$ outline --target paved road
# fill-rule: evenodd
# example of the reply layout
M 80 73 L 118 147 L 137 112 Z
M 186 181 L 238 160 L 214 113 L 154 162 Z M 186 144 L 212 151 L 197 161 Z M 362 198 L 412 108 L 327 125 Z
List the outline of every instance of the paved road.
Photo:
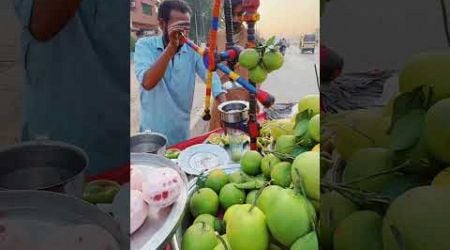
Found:
M 301 54 L 297 47 L 292 46 L 287 50 L 283 67 L 279 70 L 270 74 L 263 85 L 263 89 L 275 96 L 277 103 L 296 102 L 304 95 L 315 93 L 319 93 L 314 68 L 314 64 L 319 65 L 319 54 Z M 200 116 L 203 109 L 204 95 L 204 83 L 199 79 L 196 86 L 191 116 L 191 137 L 195 136 L 205 132 L 207 128 L 207 123 L 201 120 Z M 138 95 L 137 86 L 133 71 L 132 70 L 131 77 L 131 133 L 136 132 L 138 128 Z

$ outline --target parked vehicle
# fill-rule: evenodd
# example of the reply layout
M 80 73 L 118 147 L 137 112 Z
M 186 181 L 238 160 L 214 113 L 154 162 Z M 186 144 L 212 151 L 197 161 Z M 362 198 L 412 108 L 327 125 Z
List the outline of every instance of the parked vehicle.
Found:
M 300 43 L 300 49 L 302 54 L 308 51 L 309 51 L 312 53 L 314 53 L 317 42 L 315 34 L 306 34 L 302 36 Z

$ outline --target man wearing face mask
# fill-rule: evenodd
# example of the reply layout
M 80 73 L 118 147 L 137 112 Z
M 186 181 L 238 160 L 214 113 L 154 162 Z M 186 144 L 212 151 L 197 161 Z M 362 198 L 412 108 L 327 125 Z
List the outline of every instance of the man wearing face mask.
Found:
M 158 15 L 160 27 L 163 32 L 162 36 L 145 37 L 137 41 L 134 58 L 136 78 L 140 84 L 140 131 L 150 130 L 165 134 L 170 144 L 174 144 L 188 139 L 189 135 L 190 114 L 192 106 L 195 80 L 195 72 L 205 82 L 207 72 L 202 59 L 198 54 L 180 41 L 181 33 L 187 36 L 190 25 L 190 8 L 185 1 L 178 0 L 165 0 L 159 5 Z M 219 77 L 214 73 L 212 87 L 212 94 L 217 99 L 225 98 Z
M 210 130 L 213 130 L 221 126 L 220 113 L 217 108 L 220 103 L 226 100 L 238 100 L 249 101 L 249 95 L 248 91 L 243 88 L 237 83 L 230 80 L 228 76 L 220 72 L 218 72 L 222 83 L 227 92 L 224 96 L 226 97 L 218 99 L 213 103 L 212 116 L 210 124 Z M 233 39 L 236 45 L 243 47 L 245 47 L 247 40 L 247 30 L 243 23 L 241 18 L 243 14 L 244 10 L 243 9 L 242 0 L 231 0 L 233 19 Z M 226 33 L 224 29 L 218 31 L 217 45 L 218 51 L 222 51 L 226 49 Z M 239 66 L 239 62 L 234 66 L 234 71 L 244 78 L 248 79 L 248 70 L 244 68 Z

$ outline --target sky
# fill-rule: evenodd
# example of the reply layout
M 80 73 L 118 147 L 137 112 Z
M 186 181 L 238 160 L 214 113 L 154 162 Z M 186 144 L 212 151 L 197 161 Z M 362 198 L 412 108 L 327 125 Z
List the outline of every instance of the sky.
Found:
M 257 24 L 257 29 L 262 37 L 267 38 L 273 35 L 279 36 L 283 36 L 287 38 L 297 38 L 304 33 L 313 33 L 320 25 L 319 13 L 320 5 L 320 0 L 260 0 L 260 5 L 259 12 L 261 16 L 261 20 Z

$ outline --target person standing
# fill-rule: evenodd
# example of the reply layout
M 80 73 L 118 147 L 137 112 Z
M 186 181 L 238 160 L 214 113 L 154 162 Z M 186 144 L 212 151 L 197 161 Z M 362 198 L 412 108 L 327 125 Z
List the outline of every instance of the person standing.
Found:
M 140 131 L 150 130 L 161 133 L 167 136 L 169 145 L 178 143 L 189 138 L 190 115 L 192 106 L 195 83 L 195 73 L 205 82 L 207 72 L 202 57 L 186 45 L 180 42 L 181 34 L 187 35 L 190 28 L 190 16 L 191 10 L 185 1 L 178 0 L 165 0 L 160 3 L 158 13 L 160 27 L 163 32 L 162 36 L 143 37 L 137 41 L 134 58 L 135 66 L 135 72 L 140 88 Z M 223 98 L 225 92 L 222 88 L 218 74 L 213 74 L 212 93 L 215 98 Z

